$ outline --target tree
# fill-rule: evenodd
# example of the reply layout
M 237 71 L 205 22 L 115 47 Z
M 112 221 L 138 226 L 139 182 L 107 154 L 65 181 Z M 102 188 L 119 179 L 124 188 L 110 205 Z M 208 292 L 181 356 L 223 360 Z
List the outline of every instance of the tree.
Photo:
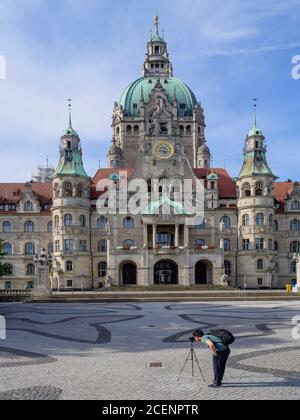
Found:
M 4 250 L 3 248 L 4 244 L 2 240 L 0 238 L 0 277 L 7 275 L 9 275 L 11 270 L 10 265 L 6 263 L 2 263 L 3 260 L 5 256 Z

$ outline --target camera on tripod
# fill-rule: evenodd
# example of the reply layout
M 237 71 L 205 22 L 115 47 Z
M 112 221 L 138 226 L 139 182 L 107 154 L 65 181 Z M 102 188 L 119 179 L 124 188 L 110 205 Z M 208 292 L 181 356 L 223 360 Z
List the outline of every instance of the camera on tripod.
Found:
M 194 343 L 195 343 L 196 340 L 194 336 L 193 336 L 189 338 L 189 342 Z

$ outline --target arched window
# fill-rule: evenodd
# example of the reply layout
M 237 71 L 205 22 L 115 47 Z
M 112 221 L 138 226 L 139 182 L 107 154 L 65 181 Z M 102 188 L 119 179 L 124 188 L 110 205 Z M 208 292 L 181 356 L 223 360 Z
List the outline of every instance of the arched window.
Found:
M 274 220 L 274 231 L 276 231 L 276 233 L 279 229 L 279 224 L 277 220 Z
M 13 249 L 11 244 L 9 243 L 5 243 L 3 246 L 3 253 L 7 256 L 12 255 L 13 253 Z
M 26 289 L 29 290 L 35 289 L 34 288 L 34 282 L 33 281 L 29 281 L 27 284 Z
M 71 261 L 67 261 L 66 264 L 66 271 L 68 272 L 72 272 L 73 270 L 73 262 Z
M 97 228 L 101 229 L 105 229 L 107 225 L 108 221 L 108 219 L 106 217 L 102 216 L 97 219 Z
M 103 278 L 106 277 L 107 273 L 107 263 L 105 262 L 100 262 L 98 265 L 98 276 L 99 278 Z
M 25 255 L 30 256 L 36 255 L 35 254 L 35 245 L 32 243 L 27 243 L 25 246 Z
M 300 221 L 295 219 L 295 220 L 292 221 L 290 225 L 290 227 L 291 231 L 295 232 L 299 232 L 300 230 Z
M 51 220 L 47 225 L 47 231 L 48 233 L 52 233 L 53 229 L 53 224 Z
M 57 214 L 54 219 L 54 224 L 55 228 L 58 228 L 59 226 L 59 217 Z
M 180 125 L 179 130 L 180 135 L 183 136 L 184 134 L 184 126 Z
M 12 226 L 10 222 L 9 221 L 5 221 L 2 226 L 3 233 L 11 233 L 12 231 Z
M 49 243 L 48 246 L 48 252 L 49 256 L 51 254 L 53 254 L 54 250 L 54 248 L 53 243 Z
M 73 195 L 73 188 L 71 183 L 70 182 L 66 182 L 63 186 L 63 193 L 64 197 L 72 197 Z
M 86 226 L 86 217 L 84 215 L 80 215 L 79 220 L 80 227 L 85 228 Z
M 139 127 L 140 126 L 136 125 L 134 127 L 134 135 L 139 135 Z
M 186 133 L 188 136 L 192 134 L 192 129 L 190 125 L 189 124 L 186 128 Z
M 196 239 L 195 242 L 195 246 L 197 247 L 201 247 L 205 246 L 205 240 L 201 239 Z
M 127 241 L 126 239 L 123 243 L 124 248 L 131 248 L 135 246 L 135 242 L 133 240 L 129 239 Z
M 300 202 L 298 201 L 293 201 L 291 204 L 291 209 L 294 210 L 299 210 L 300 208 Z
M 295 241 L 291 243 L 290 249 L 291 253 L 298 253 L 296 254 L 300 253 L 300 243 L 299 241 Z
M 296 261 L 293 261 L 291 264 L 290 268 L 290 272 L 293 274 L 296 274 L 297 272 L 297 265 Z
M 103 253 L 107 252 L 107 240 L 103 239 L 101 239 L 98 243 L 97 248 L 99 253 Z
M 245 197 L 250 197 L 251 195 L 251 187 L 250 183 L 245 183 L 242 188 Z
M 224 216 L 220 221 L 220 223 L 222 223 L 224 228 L 229 229 L 231 228 L 231 220 L 228 216 Z
M 26 223 L 25 221 L 24 227 L 24 231 L 27 233 L 33 233 L 34 231 L 34 223 L 31 221 L 27 221 Z
M 30 276 L 34 276 L 35 274 L 35 265 L 33 264 L 28 264 L 26 268 L 26 275 Z
M 257 182 L 255 186 L 255 195 L 258 196 L 263 196 L 263 183 L 261 182 Z
M 73 218 L 72 215 L 68 214 L 67 213 L 64 217 L 64 226 L 69 227 L 67 226 L 72 226 L 73 222 Z
M 77 197 L 82 197 L 83 195 L 83 188 L 82 184 L 79 184 L 77 187 Z
M 248 214 L 244 214 L 246 215 L 243 215 L 242 222 L 243 226 L 249 226 L 250 224 L 250 216 Z
M 229 261 L 225 261 L 224 264 L 225 269 L 225 273 L 227 276 L 231 276 L 231 262 Z
M 264 219 L 264 214 L 260 213 L 259 212 L 256 216 L 256 226 L 262 226 L 264 225 L 265 217 Z
M 126 229 L 133 229 L 135 227 L 135 223 L 133 218 L 131 217 L 126 217 L 123 222 L 123 228 Z
M 264 263 L 262 259 L 258 259 L 260 260 L 257 260 L 257 270 L 263 270 L 264 268 Z
M 231 249 L 231 241 L 229 239 L 225 239 L 224 242 L 224 250 L 225 252 L 229 252 Z
M 24 211 L 28 212 L 33 211 L 33 203 L 29 201 L 27 201 L 24 206 Z
M 131 125 L 127 125 L 126 129 L 126 133 L 127 135 L 131 135 L 132 133 L 132 126 Z

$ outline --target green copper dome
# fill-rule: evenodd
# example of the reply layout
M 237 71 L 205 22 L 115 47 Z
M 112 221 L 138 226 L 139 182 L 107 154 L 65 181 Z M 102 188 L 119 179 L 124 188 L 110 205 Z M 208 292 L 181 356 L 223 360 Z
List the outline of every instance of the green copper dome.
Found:
M 69 128 L 63 131 L 62 136 L 62 137 L 67 136 L 79 137 L 78 133 L 71 127 L 69 127 Z
M 248 137 L 257 136 L 263 136 L 263 134 L 262 130 L 258 129 L 255 125 L 250 131 L 248 134 Z
M 144 77 L 135 81 L 128 86 L 121 97 L 120 104 L 124 110 L 126 116 L 138 116 L 140 112 L 140 109 L 142 94 L 145 104 L 148 104 L 150 99 L 150 95 L 156 84 L 159 81 L 167 93 L 168 99 L 171 104 L 174 102 L 175 94 L 178 105 L 178 112 L 179 116 L 192 116 L 195 108 L 197 104 L 197 100 L 194 94 L 189 87 L 179 80 L 172 77 L 163 78 L 151 77 Z

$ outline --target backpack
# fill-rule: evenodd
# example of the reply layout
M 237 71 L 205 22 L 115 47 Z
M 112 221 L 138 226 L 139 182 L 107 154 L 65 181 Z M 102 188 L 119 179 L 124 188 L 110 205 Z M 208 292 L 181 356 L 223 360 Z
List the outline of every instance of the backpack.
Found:
M 222 341 L 222 344 L 227 345 L 229 346 L 235 342 L 235 338 L 233 334 L 230 332 L 226 330 L 222 329 L 217 329 L 219 330 L 211 330 L 211 332 L 209 334 L 214 336 L 218 338 Z

